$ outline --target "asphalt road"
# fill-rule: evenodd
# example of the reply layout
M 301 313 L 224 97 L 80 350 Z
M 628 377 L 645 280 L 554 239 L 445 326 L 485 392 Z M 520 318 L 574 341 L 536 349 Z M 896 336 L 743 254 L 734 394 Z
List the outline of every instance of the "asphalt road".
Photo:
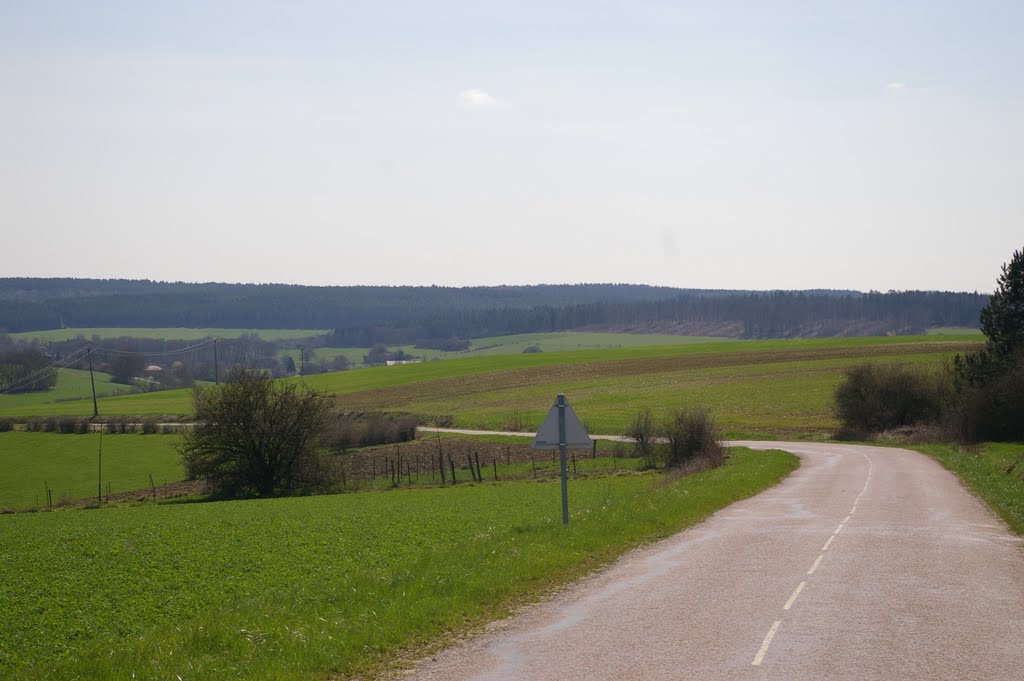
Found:
M 588 681 L 632 679 L 929 679 L 1024 679 L 1024 546 L 957 479 L 929 458 L 908 450 L 818 443 L 737 442 L 750 448 L 783 448 L 802 457 L 802 467 L 774 489 L 724 509 L 705 522 L 664 541 L 629 554 L 604 571 L 422 663 L 409 674 L 414 679 L 584 679 Z

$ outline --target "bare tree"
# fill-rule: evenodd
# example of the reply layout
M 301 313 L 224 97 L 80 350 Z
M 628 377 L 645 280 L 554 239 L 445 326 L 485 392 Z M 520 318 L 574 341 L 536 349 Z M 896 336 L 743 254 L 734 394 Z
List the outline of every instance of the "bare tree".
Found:
M 321 445 L 328 425 L 332 399 L 329 395 L 270 378 L 265 372 L 242 368 L 234 372 L 229 381 L 216 387 L 195 387 L 193 394 L 196 425 L 193 431 L 184 434 L 178 448 L 189 477 L 208 480 L 220 494 L 228 496 L 252 494 L 263 496 L 285 493 L 318 483 Z
M 649 409 L 645 409 L 637 413 L 625 432 L 626 437 L 632 439 L 635 455 L 642 459 L 642 468 L 657 468 L 657 448 L 656 444 L 657 428 L 653 415 Z

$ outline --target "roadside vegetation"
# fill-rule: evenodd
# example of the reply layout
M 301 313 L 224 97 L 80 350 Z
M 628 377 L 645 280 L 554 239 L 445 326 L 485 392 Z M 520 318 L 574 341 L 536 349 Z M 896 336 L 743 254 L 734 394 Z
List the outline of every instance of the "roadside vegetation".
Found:
M 969 446 L 954 444 L 917 444 L 912 447 L 935 458 L 945 467 L 959 476 L 966 486 L 986 502 L 989 507 L 1017 534 L 1024 534 L 1024 445 L 1011 443 L 986 443 L 981 445 Z

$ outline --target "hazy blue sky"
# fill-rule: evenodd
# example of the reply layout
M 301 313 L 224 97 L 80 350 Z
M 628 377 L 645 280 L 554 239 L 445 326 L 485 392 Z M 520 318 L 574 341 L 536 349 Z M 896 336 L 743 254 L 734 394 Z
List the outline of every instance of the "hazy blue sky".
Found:
M 0 4 L 0 223 L 4 233 L 1 276 L 80 276 L 331 284 L 480 284 L 605 281 L 722 288 L 992 289 L 999 267 L 1024 240 L 1024 2 L 766 2 L 258 2 L 62 2 L 3 0 Z

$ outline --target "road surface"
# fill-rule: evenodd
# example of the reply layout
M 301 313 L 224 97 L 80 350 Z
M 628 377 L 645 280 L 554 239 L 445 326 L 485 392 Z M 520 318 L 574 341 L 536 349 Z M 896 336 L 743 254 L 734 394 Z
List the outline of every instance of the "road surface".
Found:
M 627 555 L 606 570 L 567 588 L 549 601 L 493 626 L 489 631 L 422 662 L 408 677 L 420 680 L 584 679 L 588 681 L 634 679 L 886 679 L 1024 680 L 1024 548 L 984 506 L 933 460 L 908 450 L 818 443 L 736 442 L 756 449 L 781 448 L 801 456 L 802 466 L 779 486 L 722 510 L 707 521 L 666 540 Z

